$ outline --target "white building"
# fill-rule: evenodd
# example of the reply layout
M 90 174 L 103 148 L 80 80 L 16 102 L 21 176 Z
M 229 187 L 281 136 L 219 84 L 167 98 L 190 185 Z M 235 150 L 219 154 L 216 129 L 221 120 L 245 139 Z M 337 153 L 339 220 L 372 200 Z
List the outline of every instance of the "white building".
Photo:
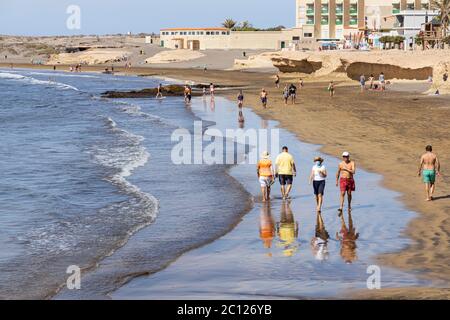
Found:
M 218 27 L 216 28 L 175 28 L 161 29 L 160 34 L 160 45 L 165 48 L 178 49 L 204 50 L 209 49 L 231 49 L 256 50 L 261 49 L 278 50 L 290 47 L 296 42 L 300 40 L 301 30 L 296 28 L 292 29 L 286 29 L 279 31 L 233 31 L 226 28 Z

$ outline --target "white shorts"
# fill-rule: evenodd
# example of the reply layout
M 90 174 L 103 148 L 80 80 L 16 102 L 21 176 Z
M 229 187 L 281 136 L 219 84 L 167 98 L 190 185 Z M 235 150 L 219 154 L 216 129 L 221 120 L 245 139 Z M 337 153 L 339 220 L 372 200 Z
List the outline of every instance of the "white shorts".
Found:
M 262 176 L 260 176 L 259 180 L 261 187 L 270 187 L 272 183 L 272 177 Z

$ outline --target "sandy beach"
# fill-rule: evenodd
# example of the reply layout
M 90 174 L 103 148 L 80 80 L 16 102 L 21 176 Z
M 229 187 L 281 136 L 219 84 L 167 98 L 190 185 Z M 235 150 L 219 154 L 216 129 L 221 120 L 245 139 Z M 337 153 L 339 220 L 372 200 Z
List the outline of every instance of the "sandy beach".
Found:
M 299 76 L 304 79 L 305 86 L 299 91 L 296 105 L 283 105 L 281 90 L 274 87 L 274 73 L 212 70 L 161 68 L 134 67 L 127 69 L 117 67 L 117 71 L 123 74 L 166 77 L 203 83 L 213 82 L 222 85 L 242 85 L 246 99 L 245 105 L 250 107 L 263 118 L 277 120 L 282 127 L 294 133 L 303 141 L 323 145 L 321 152 L 338 157 L 343 150 L 349 150 L 359 167 L 383 175 L 383 186 L 400 193 L 400 198 L 409 209 L 420 213 L 419 217 L 411 221 L 404 234 L 414 241 L 408 248 L 399 253 L 378 256 L 379 262 L 383 265 L 411 272 L 420 277 L 434 282 L 436 289 L 388 289 L 362 295 L 356 291 L 355 297 L 388 299 L 393 298 L 449 298 L 450 261 L 448 255 L 450 230 L 447 222 L 450 209 L 450 186 L 446 172 L 450 158 L 446 152 L 450 147 L 448 119 L 450 115 L 450 96 L 431 96 L 420 93 L 428 87 L 426 81 L 394 81 L 387 92 L 366 91 L 361 93 L 356 82 L 348 79 L 334 78 L 337 84 L 335 98 L 330 98 L 326 90 L 328 78 L 315 78 L 307 75 L 285 74 L 281 76 L 282 87 L 292 82 L 298 86 Z M 436 199 L 432 202 L 426 202 L 422 182 L 417 176 L 418 161 L 426 144 L 432 144 L 442 163 L 443 177 L 437 181 Z M 269 98 L 268 109 L 261 108 L 258 92 L 264 87 L 268 90 Z M 104 66 L 83 66 L 83 71 L 100 72 Z M 34 66 L 27 64 L 17 64 L 14 68 L 52 68 L 49 66 Z M 237 94 L 236 90 L 218 92 L 234 100 Z M 58 66 L 58 69 L 67 70 L 69 66 Z M 10 67 L 4 64 L 0 67 Z

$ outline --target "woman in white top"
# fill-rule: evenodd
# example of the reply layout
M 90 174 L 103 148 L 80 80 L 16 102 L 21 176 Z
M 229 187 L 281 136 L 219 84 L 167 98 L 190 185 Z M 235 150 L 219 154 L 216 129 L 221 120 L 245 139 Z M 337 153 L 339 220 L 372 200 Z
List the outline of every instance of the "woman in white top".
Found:
M 324 159 L 320 157 L 316 157 L 314 160 L 315 164 L 312 169 L 309 181 L 309 184 L 313 183 L 314 193 L 316 198 L 317 210 L 320 214 L 322 208 L 324 191 L 325 187 L 325 181 L 327 176 L 327 172 L 325 167 L 323 164 Z

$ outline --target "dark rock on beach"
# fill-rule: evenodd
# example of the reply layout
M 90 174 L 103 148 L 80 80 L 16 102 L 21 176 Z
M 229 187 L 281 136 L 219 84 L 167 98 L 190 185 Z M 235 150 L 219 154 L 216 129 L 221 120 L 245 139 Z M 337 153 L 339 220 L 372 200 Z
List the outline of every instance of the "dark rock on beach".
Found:
M 103 97 L 108 98 L 140 98 L 155 97 L 157 93 L 157 88 L 145 88 L 147 89 L 128 91 L 107 91 L 102 94 Z M 170 85 L 162 87 L 162 94 L 165 96 L 184 96 L 184 86 L 180 85 Z M 193 90 L 192 95 L 197 96 L 201 95 L 203 93 L 199 89 L 193 86 Z

